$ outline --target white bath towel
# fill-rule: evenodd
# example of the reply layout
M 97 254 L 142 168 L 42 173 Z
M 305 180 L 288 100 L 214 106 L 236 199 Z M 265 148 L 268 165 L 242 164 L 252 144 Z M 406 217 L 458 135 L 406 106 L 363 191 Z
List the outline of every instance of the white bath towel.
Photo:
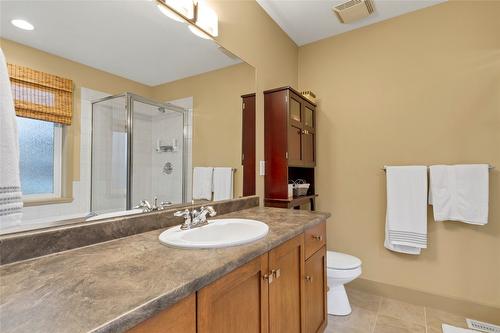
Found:
M 446 324 L 442 324 L 442 329 L 443 333 L 477 333 L 478 331 L 470 329 L 460 328 L 452 326 Z
M 427 166 L 393 166 L 391 167 L 386 167 L 387 195 L 387 204 L 385 234 L 385 239 L 384 246 L 393 251 L 409 254 L 420 254 L 422 248 L 427 248 Z
M 195 167 L 193 173 L 193 200 L 212 200 L 213 168 L 211 167 Z
M 19 145 L 16 118 L 12 94 L 7 67 L 3 52 L 0 48 L 0 229 L 16 226 L 21 223 L 22 215 L 22 196 L 20 184 L 19 159 Z
M 487 164 L 476 164 L 474 165 L 436 165 L 430 167 L 430 182 L 429 203 L 433 205 L 434 217 L 435 221 L 459 221 L 471 224 L 483 225 L 488 223 L 488 212 L 489 172 Z
M 228 200 L 233 198 L 233 169 L 228 167 L 215 167 L 214 172 L 213 181 L 214 201 Z

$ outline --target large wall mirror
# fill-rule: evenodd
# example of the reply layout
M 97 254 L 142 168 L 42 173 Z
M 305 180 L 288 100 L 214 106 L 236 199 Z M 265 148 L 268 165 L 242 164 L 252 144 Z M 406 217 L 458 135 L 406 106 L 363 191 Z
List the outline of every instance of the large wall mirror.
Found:
M 210 39 L 205 39 L 192 33 L 186 23 L 174 21 L 159 10 L 155 1 L 42 1 L 1 1 L 0 6 L 0 43 L 8 64 L 70 79 L 73 84 L 71 125 L 31 118 L 25 115 L 17 117 L 20 143 L 20 171 L 24 205 L 22 225 L 2 226 L 1 234 L 71 223 L 82 223 L 122 215 L 144 213 L 151 210 L 194 202 L 200 203 L 241 197 L 255 193 L 255 69 Z M 33 29 L 23 29 L 11 24 L 14 19 L 23 19 L 30 23 Z M 38 103 L 50 103 L 50 96 L 43 96 Z

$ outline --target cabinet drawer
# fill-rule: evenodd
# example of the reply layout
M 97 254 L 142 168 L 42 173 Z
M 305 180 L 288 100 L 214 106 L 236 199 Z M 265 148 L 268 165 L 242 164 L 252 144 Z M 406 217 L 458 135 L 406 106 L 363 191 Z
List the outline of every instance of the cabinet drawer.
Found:
M 326 223 L 324 222 L 305 230 L 305 255 L 306 259 L 308 258 L 323 246 L 326 244 Z

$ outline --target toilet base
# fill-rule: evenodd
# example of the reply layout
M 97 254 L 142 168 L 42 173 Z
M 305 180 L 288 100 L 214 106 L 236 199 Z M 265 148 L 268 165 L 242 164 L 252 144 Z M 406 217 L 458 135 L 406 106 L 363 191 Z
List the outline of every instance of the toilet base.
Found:
M 348 298 L 344 285 L 339 285 L 335 286 L 330 286 L 330 289 L 327 295 L 328 307 L 328 314 L 332 315 L 343 316 L 349 315 L 352 311 Z

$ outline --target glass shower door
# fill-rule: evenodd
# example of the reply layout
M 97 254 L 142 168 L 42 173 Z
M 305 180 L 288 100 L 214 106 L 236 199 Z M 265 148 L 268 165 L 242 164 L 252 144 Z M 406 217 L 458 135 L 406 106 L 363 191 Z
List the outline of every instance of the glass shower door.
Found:
M 108 212 L 123 211 L 127 209 L 127 185 L 128 155 L 127 114 L 127 99 L 126 95 L 121 95 L 93 103 L 92 108 L 92 171 L 91 210 L 99 214 Z
M 150 103 L 146 100 L 137 100 L 132 97 L 132 191 L 132 205 L 137 205 L 142 199 L 152 202 L 156 196 L 159 202 L 183 203 L 183 142 L 184 134 L 183 130 L 184 122 L 183 113 L 158 104 Z

